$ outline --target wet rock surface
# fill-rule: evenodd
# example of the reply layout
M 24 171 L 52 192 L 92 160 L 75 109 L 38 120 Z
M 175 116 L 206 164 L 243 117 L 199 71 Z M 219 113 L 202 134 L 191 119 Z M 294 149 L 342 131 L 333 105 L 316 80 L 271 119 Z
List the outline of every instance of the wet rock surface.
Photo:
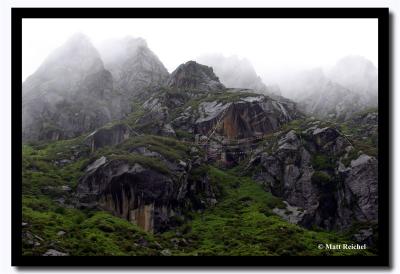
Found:
M 314 127 L 309 130 L 305 130 L 300 134 L 292 130 L 281 135 L 273 144 L 269 144 L 271 151 L 257 153 L 253 156 L 248 165 L 249 170 L 258 165 L 262 169 L 254 173 L 253 178 L 263 184 L 267 190 L 284 199 L 292 206 L 299 207 L 305 209 L 300 218 L 295 221 L 307 227 L 315 225 L 328 230 L 349 228 L 355 220 L 361 222 L 377 222 L 378 204 L 378 190 L 377 161 L 374 157 L 363 154 L 353 160 L 345 168 L 341 161 L 344 160 L 351 145 L 336 129 L 328 127 Z M 276 213 L 289 220 L 293 214 L 277 208 Z
M 136 135 L 127 125 L 123 124 L 117 124 L 115 125 L 101 128 L 88 135 L 86 139 L 92 151 L 92 152 L 96 150 L 105 146 L 114 146 L 119 144 L 128 139 L 132 135 Z

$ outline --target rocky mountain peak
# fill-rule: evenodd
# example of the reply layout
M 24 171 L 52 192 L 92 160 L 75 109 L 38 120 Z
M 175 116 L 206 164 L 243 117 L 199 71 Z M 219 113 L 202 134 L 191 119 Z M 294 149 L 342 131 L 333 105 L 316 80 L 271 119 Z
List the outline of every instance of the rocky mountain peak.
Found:
M 133 37 L 129 36 L 125 38 L 124 41 L 126 44 L 127 50 L 136 50 L 140 48 L 148 48 L 148 46 L 146 40 L 140 37 Z
M 89 37 L 83 33 L 79 32 L 76 33 L 75 33 L 66 41 L 65 45 L 70 45 L 75 46 L 80 45 L 81 47 L 84 46 L 92 46 L 91 42 Z
M 104 65 L 100 55 L 87 36 L 81 33 L 76 33 L 71 37 L 60 47 L 50 54 L 37 71 L 23 83 L 23 102 L 22 115 L 23 137 L 24 141 L 47 140 L 55 140 L 75 137 L 85 131 L 94 129 L 105 124 L 113 118 L 119 118 L 121 110 L 120 98 L 115 95 L 113 79 L 111 73 L 104 69 Z
M 376 97 L 377 93 L 378 85 L 378 70 L 376 66 L 369 60 L 361 56 L 354 55 L 345 57 L 338 61 L 334 67 L 328 72 L 328 76 L 334 81 L 348 88 L 354 92 L 361 95 L 366 96 L 371 96 Z
M 223 84 L 222 85 L 218 78 L 215 74 L 212 67 L 205 66 L 194 61 L 189 61 L 184 64 L 181 64 L 171 75 L 168 81 L 167 85 L 172 88 L 176 88 L 186 90 L 199 90 L 204 91 L 221 90 L 225 88 Z
M 112 74 L 117 87 L 121 90 L 130 95 L 135 95 L 139 92 L 148 87 L 162 86 L 170 75 L 167 70 L 157 56 L 152 52 L 143 38 L 136 38 L 129 36 L 121 39 L 111 39 L 104 42 L 99 46 L 99 50 L 104 61 L 106 69 L 108 69 Z
M 60 47 L 53 51 L 34 74 L 27 79 L 25 86 L 29 89 L 29 84 L 32 80 L 28 79 L 38 77 L 45 80 L 50 79 L 60 78 L 60 80 L 67 78 L 72 81 L 78 81 L 87 74 L 98 72 L 104 69 L 103 63 L 98 52 L 87 36 L 81 33 L 77 33 L 72 36 Z M 26 92 L 27 89 L 23 88 Z

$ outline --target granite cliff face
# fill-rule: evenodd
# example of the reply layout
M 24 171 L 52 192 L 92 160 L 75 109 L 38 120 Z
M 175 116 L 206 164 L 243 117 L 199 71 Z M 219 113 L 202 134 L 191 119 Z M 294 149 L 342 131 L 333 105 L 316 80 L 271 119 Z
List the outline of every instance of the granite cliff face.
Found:
M 350 227 L 355 221 L 376 223 L 378 219 L 378 170 L 376 158 L 365 154 L 354 147 L 350 140 L 337 130 L 318 121 L 303 124 L 298 129 L 278 134 L 272 141 L 268 142 L 252 156 L 247 166 L 248 171 L 253 174 L 254 178 L 265 186 L 268 191 L 286 200 L 289 205 L 301 210 L 301 216 L 294 220 L 307 227 L 317 226 L 329 230 L 335 229 L 342 230 Z
M 219 159 L 224 157 L 225 149 L 220 143 L 231 140 L 259 137 L 277 130 L 290 121 L 303 116 L 293 102 L 282 97 L 276 96 L 272 98 L 247 89 L 225 89 L 210 68 L 193 62 L 187 62 L 172 73 L 168 82 L 170 87 L 153 96 L 143 104 L 144 113 L 138 120 L 139 131 L 144 130 L 148 133 L 169 136 L 176 136 L 176 132 L 185 132 L 192 136 L 192 140 L 201 143 L 207 143 L 214 156 L 208 159 Z
M 215 204 L 218 191 L 210 183 L 207 175 L 193 176 L 194 172 L 204 163 L 195 150 L 187 151 L 182 151 L 182 158 L 173 160 L 164 155 L 148 146 L 139 146 L 136 141 L 134 146 L 126 145 L 128 154 L 116 157 L 115 155 L 103 156 L 97 159 L 86 168 L 84 176 L 80 179 L 77 190 L 79 206 L 83 208 L 95 208 L 108 211 L 137 225 L 146 231 L 153 232 L 160 232 L 165 231 L 179 224 L 176 220 L 184 218 L 184 212 L 188 210 L 203 210 L 208 206 Z M 175 143 L 172 139 L 166 142 Z M 160 142 L 165 139 L 155 139 Z M 133 143 L 134 139 L 127 142 Z M 116 150 L 120 149 L 117 145 Z
M 151 113 L 158 113 L 157 118 L 163 120 L 171 120 L 171 123 L 179 127 L 183 127 L 196 134 L 204 134 L 210 130 L 216 123 L 220 119 L 224 118 L 223 129 L 220 133 L 230 137 L 241 138 L 242 135 L 254 135 L 277 129 L 281 125 L 289 121 L 294 118 L 299 114 L 294 103 L 282 97 L 276 97 L 272 98 L 261 94 L 254 94 L 254 91 L 246 89 L 227 89 L 220 83 L 218 78 L 213 72 L 212 68 L 191 61 L 178 67 L 171 75 L 168 81 L 169 89 L 163 90 L 144 103 L 144 108 Z M 180 109 L 180 113 L 173 113 L 176 109 Z M 245 128 L 240 129 L 241 126 Z
M 202 135 L 208 135 L 211 130 L 215 129 L 215 133 L 230 139 L 241 139 L 265 134 L 274 131 L 286 123 L 295 118 L 297 114 L 295 105 L 287 102 L 281 102 L 262 95 L 254 97 L 250 96 L 246 97 L 244 96 L 232 102 L 222 103 L 217 101 L 205 102 L 201 103 L 198 108 L 199 116 L 195 123 L 195 133 Z

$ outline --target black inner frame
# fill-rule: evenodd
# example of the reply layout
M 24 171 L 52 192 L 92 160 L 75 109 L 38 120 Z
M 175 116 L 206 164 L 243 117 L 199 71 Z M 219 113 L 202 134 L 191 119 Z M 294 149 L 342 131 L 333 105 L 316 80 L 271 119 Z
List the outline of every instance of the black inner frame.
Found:
M 389 266 L 390 262 L 389 253 L 389 218 L 390 214 L 389 199 L 390 182 L 389 169 L 390 165 L 389 158 L 389 100 L 390 96 L 389 77 L 389 8 L 384 8 L 11 8 L 12 18 L 12 91 L 12 221 L 12 266 L 19 266 L 175 266 L 287 266 Z M 22 153 L 22 23 L 23 18 L 238 18 L 374 18 L 378 19 L 378 109 L 379 113 L 378 122 L 378 155 L 379 235 L 379 256 L 367 257 L 349 256 L 343 257 L 323 256 L 291 257 L 235 257 L 221 256 L 217 258 L 211 257 L 117 257 L 104 257 L 94 256 L 76 257 L 72 256 L 62 257 L 44 257 L 22 256 L 21 232 L 22 228 L 22 174 L 21 169 Z

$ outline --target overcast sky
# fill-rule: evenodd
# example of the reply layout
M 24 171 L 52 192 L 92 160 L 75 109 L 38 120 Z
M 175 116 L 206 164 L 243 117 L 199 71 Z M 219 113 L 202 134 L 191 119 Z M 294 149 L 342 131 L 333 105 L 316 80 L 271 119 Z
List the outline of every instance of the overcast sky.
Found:
M 378 26 L 377 19 L 23 19 L 23 79 L 32 74 L 39 66 L 50 52 L 64 43 L 74 33 L 81 32 L 87 35 L 95 45 L 109 38 L 118 38 L 126 36 L 141 37 L 146 40 L 151 50 L 157 55 L 171 73 L 180 64 L 204 54 L 213 53 L 221 53 L 227 56 L 234 55 L 247 59 L 253 64 L 258 74 L 264 78 L 273 77 L 286 71 L 333 65 L 339 59 L 347 55 L 360 55 L 370 59 L 377 67 L 378 43 Z

